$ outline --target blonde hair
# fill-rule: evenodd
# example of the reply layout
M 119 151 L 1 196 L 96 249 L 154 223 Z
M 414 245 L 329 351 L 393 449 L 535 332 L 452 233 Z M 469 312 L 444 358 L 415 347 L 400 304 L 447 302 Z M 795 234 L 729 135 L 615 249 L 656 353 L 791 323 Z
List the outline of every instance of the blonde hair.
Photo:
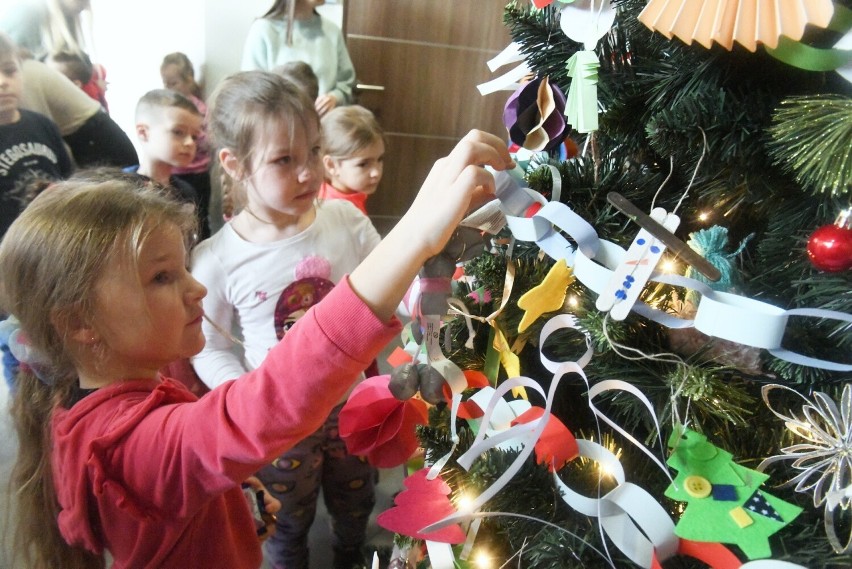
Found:
M 371 111 L 359 105 L 351 105 L 335 108 L 321 118 L 321 123 L 323 146 L 323 154 L 335 158 L 346 158 L 379 141 L 384 142 L 384 132 Z
M 135 112 L 135 119 L 137 123 L 149 120 L 154 110 L 159 110 L 169 108 L 176 108 L 184 110 L 197 116 L 202 116 L 196 105 L 190 99 L 175 91 L 167 89 L 154 89 L 146 93 L 138 100 Z
M 39 353 L 39 365 L 22 365 L 18 373 L 12 408 L 12 415 L 19 440 L 19 450 L 9 488 L 17 503 L 17 517 L 13 540 L 14 555 L 23 559 L 25 567 L 104 568 L 104 557 L 65 543 L 56 522 L 59 510 L 52 478 L 50 417 L 56 405 L 67 405 L 78 379 L 66 339 L 56 323 L 74 315 L 91 316 L 95 299 L 95 283 L 107 265 L 120 259 L 136 259 L 139 248 L 153 229 L 163 224 L 174 224 L 188 236 L 194 231 L 194 217 L 158 189 L 124 180 L 101 180 L 75 179 L 53 185 L 36 198 L 12 224 L 0 245 L 0 308 L 18 318 L 31 346 Z
M 58 52 L 69 52 L 80 55 L 84 53 L 83 44 L 83 33 L 79 13 L 69 14 L 63 8 L 61 0 L 46 0 L 45 4 L 48 16 L 48 20 L 41 30 L 42 44 L 45 48 L 48 55 Z
M 164 56 L 160 69 L 161 74 L 168 65 L 175 65 L 181 78 L 191 84 L 191 91 L 194 96 L 201 99 L 201 89 L 195 78 L 194 68 L 191 61 L 188 56 L 181 52 L 174 52 Z
M 288 124 L 291 140 L 299 123 L 306 132 L 310 124 L 319 128 L 319 118 L 312 101 L 297 85 L 274 73 L 265 71 L 247 71 L 234 74 L 222 81 L 212 95 L 208 112 L 208 131 L 213 144 L 217 149 L 228 148 L 238 160 L 244 172 L 250 172 L 260 132 L 271 125 Z M 241 184 L 223 173 L 222 201 L 224 214 L 230 217 L 241 205 L 243 196 L 234 192 Z
M 303 61 L 290 61 L 276 67 L 271 70 L 294 83 L 305 91 L 311 99 L 316 100 L 319 95 L 319 89 L 318 78 L 310 65 Z

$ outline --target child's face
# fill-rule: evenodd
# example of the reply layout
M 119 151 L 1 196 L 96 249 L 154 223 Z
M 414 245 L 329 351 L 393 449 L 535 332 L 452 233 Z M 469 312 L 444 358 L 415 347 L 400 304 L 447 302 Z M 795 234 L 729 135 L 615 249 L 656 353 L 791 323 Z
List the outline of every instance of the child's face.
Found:
M 195 156 L 196 148 L 196 142 L 201 130 L 202 117 L 180 108 L 170 107 L 154 111 L 148 125 L 140 125 L 140 137 L 145 144 L 145 151 L 149 159 L 168 164 L 174 167 L 184 167 L 191 163 Z
M 23 84 L 22 75 L 18 61 L 15 57 L 11 55 L 0 58 L 0 124 L 10 124 L 18 121 L 20 116 L 18 108 L 23 89 Z
M 161 69 L 161 76 L 164 88 L 177 92 L 185 96 L 188 96 L 192 94 L 192 83 L 182 75 L 177 65 L 173 64 L 168 64 Z
M 115 260 L 107 264 L 107 268 L 95 285 L 95 307 L 93 320 L 108 368 L 119 379 L 152 377 L 150 373 L 177 359 L 194 355 L 203 348 L 204 342 L 201 326 L 203 312 L 201 302 L 207 291 L 187 270 L 187 257 L 181 232 L 175 225 L 166 223 L 154 228 L 141 247 L 137 264 L 128 259 Z
M 383 140 L 378 140 L 370 145 L 361 149 L 350 157 L 342 158 L 326 157 L 324 161 L 326 171 L 333 186 L 339 190 L 352 193 L 362 193 L 370 195 L 375 192 L 382 177 L 383 169 L 383 161 L 385 149 Z
M 246 180 L 247 204 L 255 214 L 263 213 L 270 218 L 292 217 L 297 219 L 312 210 L 322 179 L 322 164 L 320 154 L 320 138 L 318 125 L 313 123 L 304 128 L 298 120 L 291 141 L 289 125 L 282 120 L 261 131 L 256 146 L 259 150 L 252 161 L 251 172 Z

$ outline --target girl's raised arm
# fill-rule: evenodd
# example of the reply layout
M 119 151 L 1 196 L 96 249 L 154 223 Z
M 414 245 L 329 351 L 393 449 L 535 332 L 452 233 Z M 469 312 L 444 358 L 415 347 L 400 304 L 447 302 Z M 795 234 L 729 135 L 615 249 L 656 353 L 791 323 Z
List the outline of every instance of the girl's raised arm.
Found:
M 428 258 L 440 252 L 471 205 L 481 205 L 494 191 L 494 180 L 492 175 L 483 168 L 487 165 L 500 171 L 514 166 L 504 141 L 493 135 L 473 130 L 460 141 L 448 156 L 436 161 L 410 208 L 398 223 L 373 251 L 351 274 L 349 280 L 352 288 L 380 319 L 390 318 L 417 273 Z

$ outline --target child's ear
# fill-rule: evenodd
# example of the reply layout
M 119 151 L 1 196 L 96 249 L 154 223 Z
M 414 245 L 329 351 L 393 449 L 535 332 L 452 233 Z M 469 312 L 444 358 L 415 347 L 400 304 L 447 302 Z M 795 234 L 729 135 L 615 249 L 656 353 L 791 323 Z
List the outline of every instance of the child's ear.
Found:
M 141 124 L 136 124 L 135 128 L 137 137 L 140 141 L 147 142 L 148 134 L 148 125 L 140 123 Z
M 232 179 L 237 180 L 241 179 L 243 170 L 240 161 L 229 148 L 222 148 L 219 152 L 219 160 L 222 167 L 225 171 Z
M 58 332 L 61 337 L 68 338 L 80 344 L 87 345 L 95 344 L 99 340 L 99 335 L 96 329 L 89 323 L 88 319 L 84 318 L 75 310 L 61 311 L 53 310 L 50 315 L 51 322 Z
M 328 175 L 332 176 L 336 175 L 336 161 L 332 157 L 328 155 L 324 155 L 322 159 L 323 164 L 325 171 Z

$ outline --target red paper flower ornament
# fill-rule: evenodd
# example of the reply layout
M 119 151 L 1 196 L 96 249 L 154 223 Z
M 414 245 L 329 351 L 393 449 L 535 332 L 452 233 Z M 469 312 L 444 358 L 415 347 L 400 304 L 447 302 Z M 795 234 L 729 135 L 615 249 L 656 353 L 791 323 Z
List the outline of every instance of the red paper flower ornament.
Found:
M 369 378 L 359 384 L 350 395 L 339 416 L 339 434 L 344 441 L 350 454 L 367 457 L 370 464 L 383 469 L 402 465 L 409 459 L 419 446 L 415 431 L 415 425 L 428 423 L 427 405 L 422 401 L 414 398 L 403 401 L 396 399 L 391 393 L 388 387 L 390 375 L 384 375 Z

